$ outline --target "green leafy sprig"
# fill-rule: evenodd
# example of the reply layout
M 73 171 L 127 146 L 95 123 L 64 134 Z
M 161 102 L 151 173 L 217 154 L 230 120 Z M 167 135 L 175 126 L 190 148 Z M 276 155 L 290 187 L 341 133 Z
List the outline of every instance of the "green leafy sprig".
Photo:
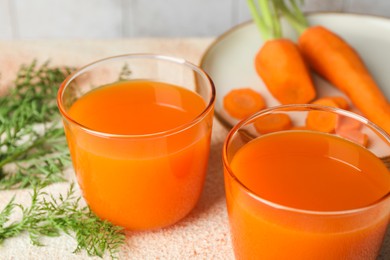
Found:
M 61 195 L 57 198 L 43 191 L 42 188 L 54 182 L 65 181 L 62 171 L 70 164 L 70 156 L 56 102 L 57 91 L 60 85 L 73 69 L 68 67 L 58 68 L 49 67 L 48 61 L 39 67 L 34 60 L 29 66 L 22 65 L 16 77 L 15 84 L 7 95 L 0 97 L 0 190 L 34 187 L 31 197 L 31 205 L 27 207 L 16 203 L 14 198 L 7 203 L 0 213 L 0 244 L 8 238 L 17 236 L 27 231 L 33 245 L 42 245 L 41 240 L 45 236 L 54 237 L 65 233 L 74 237 L 78 243 L 74 253 L 85 249 L 89 256 L 102 256 L 108 251 L 111 257 L 115 258 L 120 246 L 125 242 L 125 236 L 121 227 L 117 227 L 106 221 L 101 220 L 86 206 L 80 206 L 81 197 L 75 195 L 73 183 L 65 196 Z M 22 217 L 19 221 L 11 221 L 13 215 L 20 210 Z M 128 76 L 131 72 L 126 68 L 120 73 L 120 77 Z
M 282 37 L 282 30 L 280 22 L 279 15 L 276 8 L 276 0 L 271 1 L 269 0 L 247 0 L 247 4 L 252 17 L 256 25 L 259 30 L 263 40 L 277 39 Z
M 50 68 L 47 62 L 38 67 L 36 60 L 29 65 L 22 65 L 14 82 L 15 86 L 11 88 L 8 94 L 0 98 L 0 189 L 24 188 L 43 183 L 48 184 L 65 180 L 62 173 L 64 168 L 70 164 L 70 158 L 56 103 L 56 97 L 59 86 L 73 69 L 68 67 L 58 68 Z
M 42 246 L 41 238 L 45 236 L 50 237 L 54 237 L 59 236 L 63 232 L 69 235 L 74 236 L 77 241 L 77 247 L 74 251 L 75 253 L 85 249 L 89 256 L 96 256 L 103 257 L 107 251 L 112 258 L 116 258 L 119 248 L 125 242 L 125 236 L 122 228 L 115 226 L 108 222 L 100 219 L 86 206 L 80 206 L 80 197 L 75 195 L 74 185 L 72 183 L 66 195 L 61 195 L 57 198 L 44 192 L 41 188 L 34 188 L 31 198 L 31 204 L 28 208 L 20 204 L 16 204 L 13 197 L 0 213 L 0 244 L 7 238 L 18 236 L 21 232 L 28 232 L 31 242 L 35 245 Z M 22 214 L 21 220 L 10 223 L 10 217 L 18 208 Z
M 300 34 L 301 34 L 309 27 L 309 23 L 304 14 L 301 10 L 300 7 L 304 2 L 304 0 L 271 0 L 274 4 L 276 11 L 286 18 L 286 19 L 296 31 Z

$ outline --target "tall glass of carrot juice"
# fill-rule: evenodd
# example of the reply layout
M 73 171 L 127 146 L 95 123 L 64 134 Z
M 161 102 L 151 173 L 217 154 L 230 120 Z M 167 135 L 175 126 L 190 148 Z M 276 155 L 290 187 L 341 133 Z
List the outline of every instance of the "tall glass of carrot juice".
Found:
M 129 230 L 147 230 L 165 227 L 173 224 L 187 215 L 195 206 L 201 193 L 205 178 L 209 153 L 215 95 L 214 85 L 208 75 L 198 67 L 183 59 L 149 54 L 131 54 L 122 56 L 112 57 L 95 62 L 78 70 L 67 78 L 60 87 L 57 100 L 61 114 L 77 180 L 86 201 L 92 210 L 100 217 Z
M 264 110 L 240 122 L 231 130 L 224 144 L 223 155 L 226 197 L 233 247 L 237 259 L 297 259 L 301 260 L 374 259 L 378 256 L 389 221 L 390 211 L 390 174 L 388 169 L 380 158 L 390 155 L 390 136 L 361 116 L 340 109 L 315 105 L 285 105 Z

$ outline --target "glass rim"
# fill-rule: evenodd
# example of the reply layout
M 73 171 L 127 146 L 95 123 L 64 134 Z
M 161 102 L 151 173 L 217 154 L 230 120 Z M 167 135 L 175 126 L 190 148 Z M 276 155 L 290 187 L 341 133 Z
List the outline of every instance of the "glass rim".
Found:
M 63 118 L 87 132 L 97 136 L 113 138 L 147 138 L 167 136 L 181 132 L 192 127 L 202 120 L 212 109 L 215 102 L 216 92 L 214 83 L 209 75 L 201 68 L 185 59 L 171 56 L 149 53 L 132 53 L 108 57 L 97 60 L 81 67 L 70 74 L 65 79 L 61 84 L 57 93 L 57 105 Z M 92 129 L 73 119 L 66 110 L 63 104 L 63 95 L 70 82 L 71 82 L 80 75 L 100 65 L 110 63 L 114 61 L 122 60 L 123 59 L 128 59 L 139 60 L 143 59 L 148 60 L 153 60 L 166 61 L 175 64 L 184 66 L 191 69 L 195 73 L 201 76 L 202 79 L 206 82 L 210 92 L 210 98 L 206 102 L 206 107 L 193 119 L 189 122 L 167 130 L 153 133 L 143 134 L 118 134 L 105 132 Z M 197 89 L 199 85 L 197 78 L 195 81 L 195 85 Z
M 360 213 L 375 207 L 390 198 L 390 190 L 383 196 L 369 205 L 352 209 L 328 211 L 312 210 L 301 209 L 284 205 L 265 199 L 258 195 L 251 189 L 246 186 L 233 172 L 228 162 L 227 153 L 229 144 L 234 134 L 238 132 L 239 129 L 260 116 L 268 114 L 274 111 L 293 111 L 293 109 L 302 109 L 299 111 L 311 110 L 309 109 L 333 112 L 340 115 L 351 117 L 374 129 L 376 131 L 390 144 L 390 135 L 388 134 L 381 128 L 364 117 L 350 111 L 344 110 L 343 109 L 315 104 L 290 104 L 286 105 L 280 105 L 268 108 L 255 113 L 236 124 L 230 131 L 224 141 L 222 153 L 222 158 L 224 167 L 233 181 L 251 197 L 256 200 L 275 209 L 309 215 L 326 216 L 336 216 Z

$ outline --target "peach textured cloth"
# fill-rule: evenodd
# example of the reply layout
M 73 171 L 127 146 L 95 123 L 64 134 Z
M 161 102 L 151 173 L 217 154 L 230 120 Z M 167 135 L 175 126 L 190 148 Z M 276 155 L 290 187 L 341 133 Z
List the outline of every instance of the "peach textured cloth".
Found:
M 234 259 L 230 237 L 225 202 L 221 156 L 222 145 L 228 131 L 215 119 L 214 124 L 208 173 L 202 195 L 199 202 L 193 211 L 184 219 L 172 227 L 150 232 L 128 232 L 126 242 L 119 252 L 119 259 Z M 209 38 L 187 38 L 185 39 L 137 39 L 94 41 L 58 41 L 28 41 L 18 42 L 8 41 L 0 42 L 0 95 L 4 92 L 14 77 L 21 63 L 29 63 L 34 59 L 43 62 L 50 59 L 52 65 L 58 65 L 81 66 L 105 57 L 129 53 L 156 53 L 181 57 L 199 65 L 201 57 L 213 40 Z M 76 247 L 76 243 L 73 238 L 65 234 L 59 237 L 43 239 L 42 241 L 46 246 L 40 247 L 32 246 L 27 234 L 18 237 L 6 240 L 0 247 L 0 259 L 95 259 L 87 256 L 85 252 L 75 254 L 71 253 Z M 0 210 L 15 194 L 17 202 L 28 205 L 31 190 L 24 189 L 13 191 L 0 191 Z M 48 186 L 46 190 L 54 194 L 65 193 L 69 187 L 69 183 L 60 183 Z M 390 259 L 390 234 L 387 235 L 380 259 Z M 73 169 L 69 169 L 66 173 L 69 179 L 74 179 Z M 16 219 L 21 216 L 11 216 Z

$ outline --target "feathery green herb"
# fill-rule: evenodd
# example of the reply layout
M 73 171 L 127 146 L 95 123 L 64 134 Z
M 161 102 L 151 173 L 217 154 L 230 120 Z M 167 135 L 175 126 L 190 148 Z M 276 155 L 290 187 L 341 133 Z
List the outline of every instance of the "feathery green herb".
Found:
M 14 198 L 0 211 L 0 245 L 5 239 L 17 236 L 24 232 L 28 232 L 33 245 L 43 245 L 40 241 L 42 237 L 47 236 L 51 237 L 58 236 L 63 232 L 74 237 L 77 241 L 77 247 L 74 252 L 85 250 L 91 256 L 102 256 L 108 251 L 111 257 L 115 258 L 117 252 L 126 239 L 121 227 L 117 227 L 106 221 L 101 220 L 86 206 L 80 206 L 81 197 L 75 195 L 73 183 L 65 196 L 61 195 L 57 198 L 42 191 L 43 187 L 55 182 L 65 181 L 62 171 L 70 164 L 70 156 L 56 102 L 57 91 L 60 85 L 73 69 L 67 67 L 57 68 L 49 67 L 47 62 L 40 66 L 34 60 L 29 66 L 22 65 L 17 75 L 13 86 L 8 94 L 0 98 L 0 190 L 33 187 L 30 207 L 26 207 L 20 204 L 16 204 Z M 11 216 L 19 210 L 23 214 L 20 221 L 12 221 Z M 121 79 L 127 76 L 131 73 L 126 66 L 120 74 Z
M 22 65 L 16 76 L 15 85 L 8 94 L 0 98 L 0 190 L 30 187 L 42 183 L 50 184 L 55 182 L 64 181 L 62 171 L 70 162 L 70 158 L 56 103 L 56 97 L 59 86 L 72 69 L 67 67 L 59 68 L 50 68 L 47 62 L 38 67 L 36 60 L 29 65 Z
M 119 74 L 118 81 L 126 81 L 130 79 L 132 72 L 129 67 L 127 63 L 125 63 L 122 67 L 122 68 Z
M 22 205 L 14 203 L 14 199 L 10 200 L 0 213 L 0 244 L 7 238 L 14 237 L 23 232 L 28 232 L 32 243 L 35 245 L 42 245 L 40 239 L 45 236 L 52 237 L 60 236 L 63 231 L 69 235 L 74 236 L 77 241 L 77 247 L 74 251 L 75 253 L 85 249 L 89 256 L 96 256 L 103 257 L 106 251 L 115 259 L 119 248 L 125 241 L 125 236 L 122 228 L 115 226 L 108 222 L 100 219 L 86 206 L 80 206 L 80 197 L 76 196 L 73 183 L 65 196 L 61 195 L 57 198 L 42 191 L 42 188 L 34 188 L 31 198 L 31 204 L 29 208 Z M 23 217 L 19 221 L 10 223 L 10 217 L 18 208 L 21 212 Z

